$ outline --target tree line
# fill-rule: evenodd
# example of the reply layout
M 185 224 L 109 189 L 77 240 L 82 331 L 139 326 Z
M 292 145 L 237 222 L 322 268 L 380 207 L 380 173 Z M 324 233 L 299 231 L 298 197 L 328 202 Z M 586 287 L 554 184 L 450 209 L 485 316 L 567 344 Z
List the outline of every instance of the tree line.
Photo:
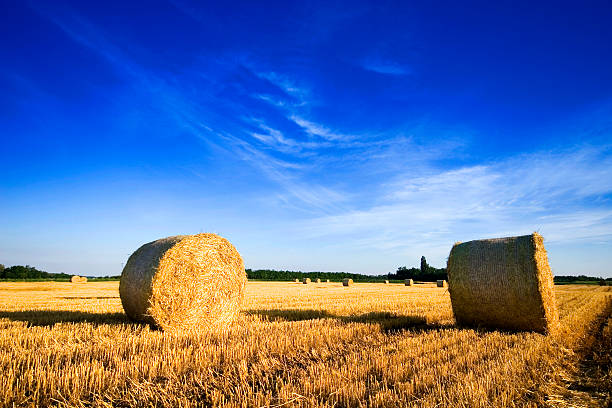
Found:
M 0 263 L 0 280 L 42 280 L 65 281 L 70 281 L 72 275 L 64 273 L 54 273 L 43 271 L 29 265 L 18 265 L 7 267 Z M 119 280 L 120 276 L 107 276 L 103 277 L 89 277 L 89 279 L 98 280 Z
M 6 268 L 0 263 L 0 279 L 7 280 L 70 280 L 72 275 L 70 275 L 63 273 L 51 273 L 39 270 L 37 268 L 27 265 L 23 266 L 21 265 L 17 265 Z
M 367 275 L 355 273 L 341 272 L 309 272 L 282 270 L 262 269 L 254 270 L 250 269 L 246 269 L 247 277 L 252 280 L 277 281 L 289 281 L 297 279 L 309 278 L 313 280 L 319 278 L 323 280 L 340 281 L 345 278 L 349 278 L 356 282 L 382 282 L 386 280 L 399 280 L 412 279 L 416 281 L 433 281 L 447 279 L 446 268 L 436 268 L 428 265 L 424 255 L 421 259 L 420 268 L 401 266 L 394 272 L 378 275 Z
M 246 269 L 247 277 L 251 280 L 274 281 L 291 281 L 297 279 L 309 278 L 313 280 L 319 278 L 323 280 L 341 281 L 345 278 L 349 278 L 356 282 L 381 282 L 388 280 L 402 281 L 406 279 L 412 279 L 416 281 L 425 281 L 448 280 L 446 268 L 436 268 L 429 265 L 423 255 L 421 259 L 420 268 L 401 266 L 393 273 L 378 275 L 368 275 L 344 272 L 309 272 L 266 269 Z M 72 275 L 64 273 L 50 273 L 28 265 L 17 265 L 9 267 L 0 264 L 0 280 L 46 280 L 69 281 Z M 612 278 L 593 277 L 582 275 L 576 276 L 554 276 L 554 282 L 558 284 L 587 283 L 612 286 Z M 108 276 L 104 277 L 90 277 L 90 279 L 103 280 L 118 280 L 121 276 Z

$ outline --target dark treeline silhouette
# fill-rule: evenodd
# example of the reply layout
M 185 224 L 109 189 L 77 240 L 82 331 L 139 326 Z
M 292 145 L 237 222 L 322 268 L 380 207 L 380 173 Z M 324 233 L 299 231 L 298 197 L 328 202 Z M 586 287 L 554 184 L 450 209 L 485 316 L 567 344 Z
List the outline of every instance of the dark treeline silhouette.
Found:
M 17 265 L 6 268 L 2 265 L 0 265 L 0 279 L 9 280 L 69 280 L 72 276 L 64 273 L 51 273 L 39 270 L 37 268 L 27 265 L 23 266 L 21 265 Z
M 248 278 L 253 280 L 286 281 L 290 281 L 296 279 L 309 278 L 314 279 L 319 278 L 323 280 L 340 281 L 345 278 L 350 278 L 357 282 L 382 282 L 385 280 L 397 280 L 412 279 L 418 281 L 434 281 L 440 279 L 447 279 L 446 268 L 435 268 L 427 264 L 425 257 L 421 257 L 421 268 L 408 268 L 404 266 L 398 268 L 396 272 L 378 275 L 367 275 L 355 273 L 343 272 L 310 272 L 262 269 L 258 270 L 246 269 Z
M 402 266 L 398 268 L 395 274 L 388 274 L 388 279 L 393 280 L 397 280 L 412 279 L 416 281 L 425 281 L 448 280 L 446 268 L 436 268 L 427 264 L 426 258 L 422 255 L 420 264 L 420 268 L 413 267 L 409 268 Z
M 420 268 L 402 266 L 397 269 L 395 273 L 390 273 L 379 275 L 368 275 L 345 272 L 310 272 L 264 269 L 255 270 L 246 269 L 247 277 L 252 280 L 277 281 L 291 281 L 295 279 L 309 278 L 314 279 L 319 278 L 323 280 L 340 281 L 346 278 L 350 278 L 357 282 L 382 282 L 386 280 L 397 280 L 412 279 L 416 281 L 434 281 L 443 279 L 447 280 L 446 268 L 436 268 L 427 264 L 425 257 L 422 257 Z M 0 280 L 46 280 L 69 281 L 72 275 L 62 273 L 49 273 L 28 265 L 17 265 L 9 267 L 0 264 Z M 554 276 L 554 282 L 560 284 L 583 283 L 590 283 L 602 285 L 612 285 L 612 278 L 593 277 L 582 275 L 576 276 Z M 120 276 L 106 276 L 104 277 L 87 277 L 96 280 L 119 280 Z
M 7 267 L 0 263 L 0 280 L 44 280 L 65 281 L 69 281 L 72 276 L 71 274 L 61 273 L 52 273 L 40 270 L 29 265 L 18 265 Z M 108 276 L 104 277 L 88 277 L 89 279 L 100 280 L 118 280 L 121 276 Z
M 350 278 L 357 282 L 381 282 L 388 279 L 387 275 L 380 275 L 376 276 L 345 272 L 306 272 L 298 271 L 278 270 L 262 269 L 258 270 L 246 269 L 248 279 L 253 280 L 278 281 L 291 281 L 295 279 L 310 278 L 314 281 L 314 279 L 319 278 L 324 281 L 328 279 L 331 281 L 340 281 L 346 278 Z
M 570 275 L 566 276 L 554 276 L 554 282 L 560 284 L 567 284 L 579 282 L 583 283 L 586 282 L 598 283 L 600 286 L 612 285 L 612 278 L 592 277 L 583 275 L 573 276 Z

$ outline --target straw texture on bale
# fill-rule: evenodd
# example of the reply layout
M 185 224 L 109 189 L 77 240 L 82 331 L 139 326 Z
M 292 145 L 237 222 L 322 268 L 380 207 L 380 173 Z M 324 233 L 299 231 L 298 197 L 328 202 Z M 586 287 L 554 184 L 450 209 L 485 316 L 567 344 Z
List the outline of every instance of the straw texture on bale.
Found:
M 457 323 L 466 326 L 480 326 L 510 330 L 533 331 L 544 333 L 554 332 L 558 327 L 558 314 L 553 287 L 553 276 L 549 265 L 541 234 L 534 233 L 530 235 L 495 239 L 479 240 L 455 244 L 450 253 L 447 266 L 452 306 Z
M 441 287 L 443 288 L 448 287 L 448 284 L 446 280 L 437 280 L 437 287 Z
M 75 275 L 71 277 L 71 282 L 74 283 L 85 283 L 87 282 L 87 278 L 85 277 L 83 277 Z
M 353 284 L 353 280 L 349 278 L 345 278 L 344 280 L 343 278 L 343 286 L 349 286 Z
M 247 279 L 242 258 L 231 243 L 218 235 L 206 233 L 197 235 L 175 236 L 161 239 L 145 244 L 131 255 L 122 273 L 120 284 L 120 296 L 124 310 L 131 319 L 150 323 L 165 330 L 183 330 L 216 329 L 226 327 L 238 313 Z
M 316 283 L 321 283 L 321 279 L 319 278 L 317 278 L 316 281 Z
M 311 283 L 311 279 L 309 278 L 303 278 L 303 284 L 307 284 Z
M 414 283 L 413 279 L 406 279 L 405 282 L 405 286 L 413 286 L 414 284 Z

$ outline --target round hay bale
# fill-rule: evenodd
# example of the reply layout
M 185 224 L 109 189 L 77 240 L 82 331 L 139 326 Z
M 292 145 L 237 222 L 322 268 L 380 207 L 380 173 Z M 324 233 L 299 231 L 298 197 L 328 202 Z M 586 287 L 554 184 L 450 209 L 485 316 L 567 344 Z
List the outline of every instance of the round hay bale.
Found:
M 75 275 L 71 277 L 71 282 L 74 283 L 85 283 L 87 282 L 87 278 L 86 277 L 82 277 L 77 275 Z
M 296 283 L 300 283 L 300 280 L 296 278 L 294 281 Z
M 316 281 L 316 283 L 321 283 L 321 279 L 319 278 L 317 278 Z
M 525 330 L 546 333 L 556 332 L 559 324 L 554 291 L 553 275 L 548 263 L 547 255 L 541 235 L 534 233 L 524 236 L 479 240 L 455 244 L 450 253 L 447 266 L 450 296 L 453 310 L 457 323 L 464 326 L 480 326 L 510 330 Z
M 326 282 L 329 283 L 330 283 L 330 279 L 327 279 Z
M 143 245 L 130 256 L 121 276 L 119 292 L 124 310 L 131 319 L 150 323 L 165 330 L 175 331 L 208 328 L 222 328 L 229 324 L 239 312 L 247 279 L 242 258 L 232 244 L 223 238 L 211 233 L 193 235 L 177 236 L 160 239 Z
M 343 279 L 343 286 L 349 286 L 353 284 L 353 279 L 348 278 L 344 278 L 346 279 Z
M 385 280 L 384 283 L 386 285 L 390 284 L 389 283 L 389 280 Z
M 413 286 L 414 284 L 414 283 L 413 279 L 405 279 L 405 286 Z
M 441 287 L 444 288 L 448 287 L 448 284 L 446 280 L 437 280 L 436 285 L 437 283 L 437 287 Z
M 303 278 L 303 284 L 307 284 L 311 283 L 311 279 L 309 278 Z

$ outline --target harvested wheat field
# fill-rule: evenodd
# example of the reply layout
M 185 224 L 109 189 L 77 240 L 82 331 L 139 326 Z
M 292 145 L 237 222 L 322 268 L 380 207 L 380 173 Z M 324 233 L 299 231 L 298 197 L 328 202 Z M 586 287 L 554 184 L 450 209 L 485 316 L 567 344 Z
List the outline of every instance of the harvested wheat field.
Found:
M 354 284 L 349 290 L 338 282 L 327 285 L 296 285 L 291 282 L 248 282 L 244 302 L 236 324 L 225 332 L 182 335 L 152 329 L 146 324 L 132 323 L 123 312 L 116 282 L 91 282 L 86 285 L 46 283 L 0 283 L 0 405 L 5 406 L 229 406 L 233 407 L 284 406 L 316 407 L 401 406 L 428 407 L 606 406 L 609 395 L 594 390 L 610 389 L 610 366 L 590 364 L 597 359 L 608 358 L 612 329 L 606 325 L 612 306 L 612 288 L 593 286 L 555 286 L 561 329 L 553 337 L 530 332 L 515 333 L 457 328 L 455 324 L 448 291 L 437 288 L 435 283 L 408 287 L 401 284 Z

